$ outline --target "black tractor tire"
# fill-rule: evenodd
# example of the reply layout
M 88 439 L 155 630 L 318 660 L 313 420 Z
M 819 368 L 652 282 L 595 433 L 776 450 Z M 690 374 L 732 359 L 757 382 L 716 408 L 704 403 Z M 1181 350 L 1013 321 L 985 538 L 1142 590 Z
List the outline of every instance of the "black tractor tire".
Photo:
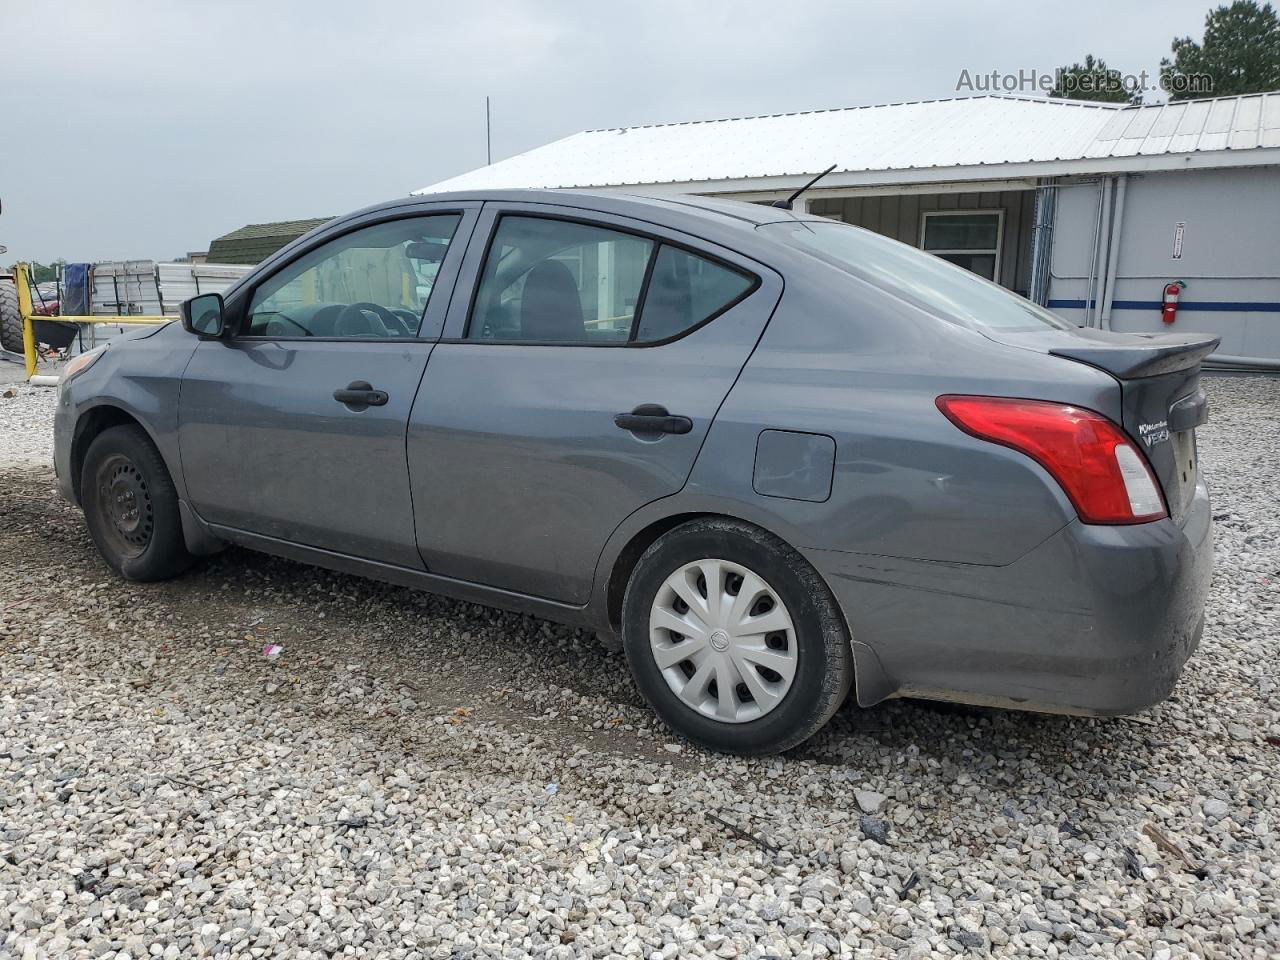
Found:
M 19 310 L 16 286 L 8 280 L 0 280 L 0 345 L 4 350 L 19 354 L 23 352 L 22 320 Z

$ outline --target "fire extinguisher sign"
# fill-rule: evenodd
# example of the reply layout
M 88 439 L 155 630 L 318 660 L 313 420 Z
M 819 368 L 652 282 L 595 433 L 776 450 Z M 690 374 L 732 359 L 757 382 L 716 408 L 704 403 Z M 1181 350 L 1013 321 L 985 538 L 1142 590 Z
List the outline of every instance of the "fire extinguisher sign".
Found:
M 1171 259 L 1176 260 L 1182 259 L 1184 237 L 1186 222 L 1180 221 L 1175 223 L 1172 254 Z

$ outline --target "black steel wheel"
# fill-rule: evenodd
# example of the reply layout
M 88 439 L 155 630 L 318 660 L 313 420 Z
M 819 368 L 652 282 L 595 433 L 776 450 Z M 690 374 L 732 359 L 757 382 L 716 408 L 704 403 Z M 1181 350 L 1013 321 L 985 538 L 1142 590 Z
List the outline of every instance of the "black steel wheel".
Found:
M 154 528 L 154 503 L 144 475 L 134 462 L 122 454 L 117 453 L 102 459 L 96 471 L 94 489 L 88 493 L 96 499 L 95 508 L 109 521 L 104 526 L 104 532 L 114 553 L 121 558 L 135 558 L 142 555 L 150 544 Z
M 183 539 L 177 493 L 160 454 L 144 431 L 138 426 L 119 426 L 106 430 L 92 441 L 82 467 L 80 496 L 91 538 L 104 558 L 120 575 L 132 580 L 147 581 L 165 579 L 179 574 L 192 562 Z

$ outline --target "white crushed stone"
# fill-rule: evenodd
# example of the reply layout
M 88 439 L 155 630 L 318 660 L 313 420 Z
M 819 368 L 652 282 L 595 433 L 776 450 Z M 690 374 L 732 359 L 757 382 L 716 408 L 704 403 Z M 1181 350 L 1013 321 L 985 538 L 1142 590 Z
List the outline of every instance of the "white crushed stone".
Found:
M 607 654 L 585 633 L 233 550 L 171 584 L 129 585 L 114 579 L 93 552 L 77 511 L 55 499 L 47 458 L 54 391 L 25 388 L 0 404 L 0 691 L 0 958 L 377 957 L 951 957 L 1262 958 L 1280 954 L 1280 777 L 1277 636 L 1280 553 L 1280 380 L 1208 379 L 1213 421 L 1201 432 L 1202 462 L 1216 499 L 1218 563 L 1205 638 L 1174 698 L 1137 719 L 1094 720 L 892 703 L 864 712 L 848 706 L 816 740 L 789 757 L 744 761 L 678 745 L 636 697 L 621 656 Z M 759 839 L 736 835 L 708 813 Z
M 53 454 L 52 421 L 57 403 L 57 389 L 45 386 L 31 386 L 24 382 L 0 382 L 0 464 L 51 464 Z M 8 363 L 1 363 L 2 367 L 17 367 Z

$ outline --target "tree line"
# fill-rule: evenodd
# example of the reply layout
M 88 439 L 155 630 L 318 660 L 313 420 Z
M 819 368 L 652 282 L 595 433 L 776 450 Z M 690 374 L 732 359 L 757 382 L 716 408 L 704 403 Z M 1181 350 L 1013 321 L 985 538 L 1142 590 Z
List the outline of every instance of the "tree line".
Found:
M 1238 0 L 1210 11 L 1206 16 L 1203 42 L 1197 42 L 1190 37 L 1175 37 L 1171 44 L 1172 56 L 1161 59 L 1159 85 L 1172 101 L 1202 97 L 1238 95 L 1280 90 L 1280 20 L 1270 2 L 1260 5 L 1253 0 Z M 1090 54 L 1081 62 L 1058 69 L 1051 97 L 1093 101 L 1142 103 L 1145 74 L 1125 74 Z

